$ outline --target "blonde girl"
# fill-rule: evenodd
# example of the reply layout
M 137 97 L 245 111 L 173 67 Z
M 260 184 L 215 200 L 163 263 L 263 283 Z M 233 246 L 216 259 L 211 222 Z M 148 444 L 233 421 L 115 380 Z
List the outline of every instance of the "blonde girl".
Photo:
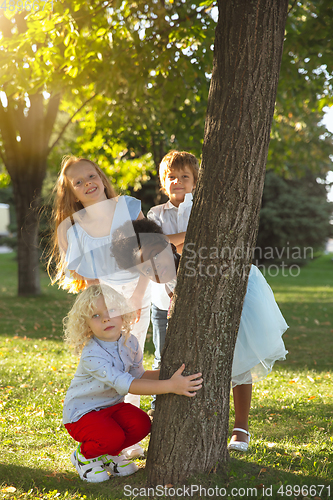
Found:
M 122 323 L 121 334 L 125 344 L 130 336 L 132 325 L 135 319 L 135 315 L 127 310 L 127 304 L 125 298 L 110 287 L 103 285 L 92 285 L 86 289 L 85 293 L 80 293 L 73 307 L 63 321 L 64 329 L 64 340 L 68 347 L 73 351 L 75 355 L 80 356 L 84 347 L 93 338 L 94 334 L 87 322 L 88 319 L 94 316 L 96 309 L 96 302 L 102 297 L 106 305 L 108 312 L 112 310 L 119 311 L 122 319 Z
M 138 341 L 130 332 L 133 315 L 127 312 L 128 307 L 124 297 L 106 285 L 92 285 L 80 293 L 64 322 L 66 343 L 72 347 L 77 354 L 81 353 L 79 365 L 65 397 L 63 413 L 63 423 L 73 439 L 80 443 L 70 457 L 82 480 L 90 482 L 101 482 L 109 479 L 108 473 L 114 476 L 124 476 L 132 474 L 138 470 L 137 465 L 122 454 L 123 450 L 137 442 L 150 432 L 150 419 L 144 411 L 124 401 L 124 395 L 128 393 L 145 395 L 173 393 L 186 396 L 193 397 L 202 386 L 201 373 L 187 376 L 182 375 L 185 365 L 181 366 L 169 380 L 159 380 L 159 371 L 145 371 L 142 365 L 143 356 Z
M 90 160 L 69 155 L 64 157 L 61 164 L 61 170 L 55 186 L 55 199 L 52 217 L 54 225 L 51 250 L 48 265 L 48 271 L 53 283 L 57 282 L 60 287 L 75 293 L 86 288 L 88 279 L 72 270 L 68 273 L 68 262 L 66 262 L 66 253 L 68 249 L 67 231 L 76 221 L 80 220 L 79 213 L 83 217 L 86 213 L 85 208 L 106 200 L 119 201 L 116 194 L 107 177 L 97 164 Z M 136 219 L 143 218 L 140 201 L 130 197 L 124 196 L 131 208 L 131 215 L 137 215 Z M 104 221 L 103 210 L 96 210 L 94 224 L 102 225 L 98 219 Z M 113 215 L 114 203 L 111 203 L 107 215 Z M 78 216 L 74 222 L 75 213 Z M 112 225 L 110 220 L 108 226 Z

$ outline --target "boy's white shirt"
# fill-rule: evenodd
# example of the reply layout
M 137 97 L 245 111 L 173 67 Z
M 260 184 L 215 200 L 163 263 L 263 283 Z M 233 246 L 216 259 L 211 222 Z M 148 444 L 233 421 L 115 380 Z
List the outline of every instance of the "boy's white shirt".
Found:
M 193 203 L 193 198 L 192 193 L 187 193 L 185 196 L 184 202 L 180 203 L 179 207 L 174 206 L 170 201 L 160 205 L 151 208 L 147 214 L 147 218 L 153 221 L 160 226 L 165 234 L 174 234 L 186 231 Z M 170 303 L 170 298 L 165 289 L 165 285 L 153 282 L 152 281 L 151 295 L 153 304 L 160 309 L 164 310 L 168 310 Z

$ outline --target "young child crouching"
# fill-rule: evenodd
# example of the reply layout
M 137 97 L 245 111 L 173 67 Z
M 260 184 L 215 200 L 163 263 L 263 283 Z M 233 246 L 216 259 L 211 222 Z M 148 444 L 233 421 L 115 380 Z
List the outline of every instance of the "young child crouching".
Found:
M 108 473 L 114 476 L 126 476 L 134 473 L 139 469 L 133 461 L 128 460 L 121 454 L 122 450 L 136 443 L 145 437 L 150 431 L 151 424 L 149 416 L 142 410 L 128 403 L 124 403 L 124 396 L 128 393 L 144 395 L 172 393 L 193 397 L 202 386 L 201 373 L 183 377 L 184 363 L 169 380 L 158 380 L 159 370 L 145 371 L 142 364 L 143 355 L 137 340 L 131 333 L 132 313 L 128 313 L 128 305 L 124 297 L 110 287 L 101 285 L 92 285 L 79 295 L 64 322 L 66 343 L 73 348 L 76 354 L 81 354 L 79 365 L 65 397 L 63 413 L 63 423 L 73 439 L 80 443 L 70 457 L 82 480 L 90 482 L 101 482 L 109 479 Z

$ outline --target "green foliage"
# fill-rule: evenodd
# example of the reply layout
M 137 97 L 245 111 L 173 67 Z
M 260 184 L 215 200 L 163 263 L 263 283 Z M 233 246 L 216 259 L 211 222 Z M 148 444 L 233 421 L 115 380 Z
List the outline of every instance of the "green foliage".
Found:
M 119 9 L 114 9 L 110 18 L 110 25 L 113 29 L 112 43 L 107 59 L 113 61 L 110 77 L 105 83 L 105 91 L 103 97 L 94 101 L 88 108 L 88 113 L 82 113 L 79 117 L 80 127 L 84 130 L 77 142 L 77 150 L 83 149 L 87 154 L 96 155 L 96 144 L 87 139 L 86 131 L 90 135 L 99 136 L 103 144 L 97 149 L 101 161 L 103 156 L 113 163 L 106 145 L 121 144 L 123 149 L 127 149 L 132 159 L 150 153 L 155 164 L 152 168 L 152 174 L 166 152 L 171 148 L 190 149 L 200 156 L 209 83 L 208 75 L 211 71 L 212 61 L 212 49 L 215 24 L 208 11 L 195 2 L 188 3 L 179 1 L 164 4 L 157 2 L 148 6 L 145 2 L 137 2 L 134 7 L 128 2 L 123 2 Z M 115 78 L 121 81 L 118 89 L 115 93 Z
M 29 140 L 32 128 L 36 135 L 39 124 L 45 120 L 45 124 L 38 139 L 38 146 L 35 145 L 35 159 L 50 152 L 66 128 L 66 123 L 56 138 L 53 133 L 54 121 L 59 108 L 65 110 L 69 118 L 87 101 L 94 98 L 102 63 L 99 56 L 102 47 L 108 44 L 104 37 L 96 36 L 97 27 L 108 26 L 108 22 L 104 12 L 98 13 L 98 2 L 90 2 L 89 8 L 94 9 L 94 13 L 83 15 L 86 8 L 86 2 L 77 0 L 72 10 L 63 2 L 54 2 L 54 12 L 50 12 L 51 3 L 47 2 L 44 10 L 29 14 L 24 10 L 13 11 L 5 10 L 2 19 L 2 49 L 0 85 L 2 92 L 2 103 L 0 107 L 3 117 L 7 117 L 7 129 L 0 126 L 2 158 L 7 167 L 14 152 L 7 149 L 15 148 L 27 157 L 31 154 Z
M 51 12 L 51 2 L 47 2 L 43 11 L 29 13 L 25 10 L 4 11 L 2 21 L 2 51 L 5 56 L 2 60 L 3 70 L 0 82 L 8 97 L 21 98 L 42 91 L 62 93 L 69 88 L 73 89 L 72 98 L 84 86 L 91 91 L 94 86 L 89 87 L 89 82 L 97 81 L 98 70 L 101 65 L 101 58 L 100 54 L 108 43 L 106 34 L 108 27 L 108 21 L 104 9 L 97 9 L 101 6 L 97 1 L 91 0 L 88 4 L 82 0 L 77 0 L 69 5 L 64 0 L 53 3 L 54 10 Z
M 10 182 L 10 177 L 6 171 L 2 168 L 2 172 L 0 172 L 0 189 L 2 189 L 8 186 L 9 186 Z
M 287 264 L 310 257 L 318 250 L 324 248 L 326 239 L 333 236 L 333 227 L 329 222 L 332 215 L 332 204 L 326 201 L 327 193 L 324 185 L 318 183 L 315 178 L 309 171 L 302 179 L 286 180 L 271 172 L 267 172 L 260 215 L 259 231 L 257 240 L 255 258 L 259 260 L 267 260 L 271 259 L 282 260 Z M 304 248 L 311 248 L 312 252 L 308 251 L 304 258 Z
M 321 176 L 333 167 L 329 156 L 332 150 L 332 136 L 324 127 L 319 125 L 323 115 L 323 107 L 333 103 L 332 75 L 333 27 L 332 6 L 329 0 L 309 0 L 292 3 L 287 21 L 285 42 L 278 89 L 276 107 L 272 129 L 267 167 L 288 178 L 299 177 L 305 174 L 309 170 Z

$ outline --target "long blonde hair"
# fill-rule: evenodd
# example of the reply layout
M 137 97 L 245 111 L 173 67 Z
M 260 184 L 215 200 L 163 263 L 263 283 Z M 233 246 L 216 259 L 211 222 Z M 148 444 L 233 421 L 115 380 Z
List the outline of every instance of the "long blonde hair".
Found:
M 106 304 L 112 303 L 112 307 L 120 311 L 123 320 L 122 331 L 126 344 L 131 332 L 131 326 L 136 315 L 132 312 L 127 312 L 130 308 L 128 303 L 124 297 L 109 286 L 105 285 L 92 285 L 79 294 L 67 316 L 63 319 L 64 331 L 64 337 L 65 343 L 73 349 L 75 354 L 79 355 L 84 347 L 93 336 L 93 334 L 87 323 L 87 319 L 92 317 L 96 308 L 96 302 L 100 296 L 104 296 Z
M 60 287 L 69 291 L 75 293 L 86 288 L 86 284 L 85 280 L 79 279 L 75 273 L 71 271 L 71 278 L 66 277 L 65 273 L 66 267 L 66 263 L 64 259 L 64 252 L 60 252 L 59 247 L 59 240 L 58 229 L 61 223 L 66 220 L 69 221 L 74 213 L 84 209 L 82 203 L 76 200 L 71 188 L 66 172 L 70 166 L 83 161 L 89 163 L 94 167 L 102 181 L 107 199 L 116 197 L 116 193 L 111 185 L 109 180 L 105 174 L 95 162 L 85 158 L 68 155 L 63 157 L 61 164 L 61 170 L 54 189 L 55 196 L 52 217 L 53 223 L 51 248 L 49 252 L 48 259 L 47 270 L 53 285 L 56 281 Z M 55 267 L 55 273 L 51 272 L 53 263 Z

